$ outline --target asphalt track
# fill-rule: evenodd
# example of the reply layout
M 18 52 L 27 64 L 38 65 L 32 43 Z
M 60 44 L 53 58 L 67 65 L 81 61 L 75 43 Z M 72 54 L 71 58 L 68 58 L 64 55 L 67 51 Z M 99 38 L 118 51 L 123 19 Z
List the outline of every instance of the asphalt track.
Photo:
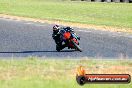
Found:
M 65 49 L 60 52 L 57 52 L 55 49 L 55 44 L 51 36 L 52 34 L 52 27 L 54 24 L 43 23 L 43 24 L 38 22 L 22 21 L 14 20 L 10 19 L 0 18 L 0 57 L 13 57 L 11 56 L 18 57 L 36 56 L 41 57 L 93 57 L 112 58 L 116 58 L 124 56 L 125 57 L 132 58 L 132 36 L 131 34 L 119 33 L 110 32 L 106 31 L 102 31 L 91 29 L 86 29 L 74 28 L 75 32 L 81 37 L 80 44 L 80 46 L 83 50 L 83 52 L 76 51 L 72 50 Z

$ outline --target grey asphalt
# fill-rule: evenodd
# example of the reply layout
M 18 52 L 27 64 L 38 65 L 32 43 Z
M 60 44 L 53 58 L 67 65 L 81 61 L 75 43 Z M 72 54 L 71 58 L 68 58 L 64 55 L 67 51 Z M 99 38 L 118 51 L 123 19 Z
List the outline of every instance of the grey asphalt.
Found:
M 52 34 L 52 27 L 54 24 L 43 23 L 26 21 L 20 21 L 2 18 L 0 18 L 0 57 L 13 57 L 11 56 L 18 57 L 36 56 L 41 57 L 93 57 L 112 58 L 119 58 L 123 56 L 125 57 L 132 58 L 132 36 L 131 34 L 121 33 L 117 33 L 105 31 L 101 31 L 92 29 L 86 29 L 74 28 L 75 32 L 81 37 L 80 44 L 80 46 L 83 50 L 83 52 L 76 51 L 72 50 L 65 49 L 60 52 L 56 52 L 55 48 L 55 44 L 54 41 L 51 36 Z

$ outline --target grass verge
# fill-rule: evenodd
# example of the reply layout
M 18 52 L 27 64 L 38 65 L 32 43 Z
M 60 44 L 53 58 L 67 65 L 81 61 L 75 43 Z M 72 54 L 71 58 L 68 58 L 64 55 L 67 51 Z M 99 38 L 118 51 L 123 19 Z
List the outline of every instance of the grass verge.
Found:
M 101 25 L 117 27 L 126 28 L 132 28 L 132 13 L 131 8 L 132 10 L 132 5 L 128 3 L 95 3 L 77 2 L 63 1 L 54 2 L 57 0 L 49 0 L 51 1 L 43 0 L 12 0 L 14 1 L 6 0 L 0 0 L 0 13 L 4 14 L 8 14 L 20 16 L 29 17 L 35 18 L 52 20 L 57 21 L 61 21 L 77 23 L 86 24 Z
M 75 78 L 76 72 L 76 68 L 80 65 L 84 66 L 87 70 L 87 73 L 101 73 L 99 74 L 106 73 L 118 73 L 120 74 L 122 73 L 126 74 L 125 73 L 132 75 L 132 60 L 103 60 L 87 59 L 83 58 L 78 60 L 64 59 L 49 59 L 47 58 L 41 59 L 33 57 L 29 57 L 31 58 L 19 59 L 18 61 L 16 57 L 16 59 L 10 59 L 8 60 L 4 59 L 0 59 L 0 88 L 42 88 L 78 88 L 82 87 L 77 84 Z M 132 87 L 132 83 L 128 84 L 104 84 L 106 85 L 98 84 L 92 84 L 84 85 L 83 88 L 98 88 L 102 88 L 102 86 L 105 88 L 130 88 Z

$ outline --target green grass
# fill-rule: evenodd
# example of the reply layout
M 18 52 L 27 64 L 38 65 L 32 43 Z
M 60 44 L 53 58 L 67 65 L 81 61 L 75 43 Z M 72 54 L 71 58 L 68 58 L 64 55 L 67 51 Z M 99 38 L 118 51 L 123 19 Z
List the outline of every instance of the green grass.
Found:
M 13 59 L 5 60 L 7 59 L 0 59 L 0 88 L 102 88 L 102 86 L 105 88 L 132 88 L 132 83 L 128 84 L 87 84 L 83 86 L 79 86 L 76 82 L 75 78 L 76 74 L 76 69 L 79 65 L 83 65 L 87 70 L 91 70 L 89 72 L 93 70 L 94 73 L 97 73 L 102 67 L 106 69 L 110 68 L 113 66 L 120 66 L 129 67 L 129 69 L 127 68 L 124 70 L 122 70 L 122 73 L 128 70 L 128 72 L 132 73 L 131 66 L 132 68 L 132 60 L 97 60 L 87 59 L 83 58 L 79 60 L 61 59 L 49 59 L 45 58 L 41 59 L 32 57 L 24 59 L 18 59 L 17 61 L 17 58 Z M 115 71 L 114 69 L 113 71 Z M 96 68 L 97 67 L 99 68 Z
M 29 17 L 36 18 L 52 20 L 58 20 L 62 21 L 80 23 L 87 24 L 102 25 L 118 27 L 128 28 L 132 28 L 132 5 L 128 3 L 96 3 L 78 2 L 71 2 L 68 0 L 0 0 L 0 13 L 9 14 L 13 15 Z M 56 2 L 57 1 L 59 2 Z

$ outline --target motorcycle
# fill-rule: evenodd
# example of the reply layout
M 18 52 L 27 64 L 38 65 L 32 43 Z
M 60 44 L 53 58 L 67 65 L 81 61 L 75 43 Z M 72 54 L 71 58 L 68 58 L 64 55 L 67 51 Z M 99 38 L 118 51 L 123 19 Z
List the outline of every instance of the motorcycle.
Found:
M 77 35 L 74 33 L 72 33 L 69 31 L 60 30 L 61 37 L 62 41 L 65 41 L 63 42 L 67 45 L 68 49 L 74 49 L 78 51 L 82 52 L 82 50 L 79 46 L 79 44 L 78 40 L 79 40 Z M 57 46 L 56 50 L 59 51 L 61 50 L 59 46 Z

